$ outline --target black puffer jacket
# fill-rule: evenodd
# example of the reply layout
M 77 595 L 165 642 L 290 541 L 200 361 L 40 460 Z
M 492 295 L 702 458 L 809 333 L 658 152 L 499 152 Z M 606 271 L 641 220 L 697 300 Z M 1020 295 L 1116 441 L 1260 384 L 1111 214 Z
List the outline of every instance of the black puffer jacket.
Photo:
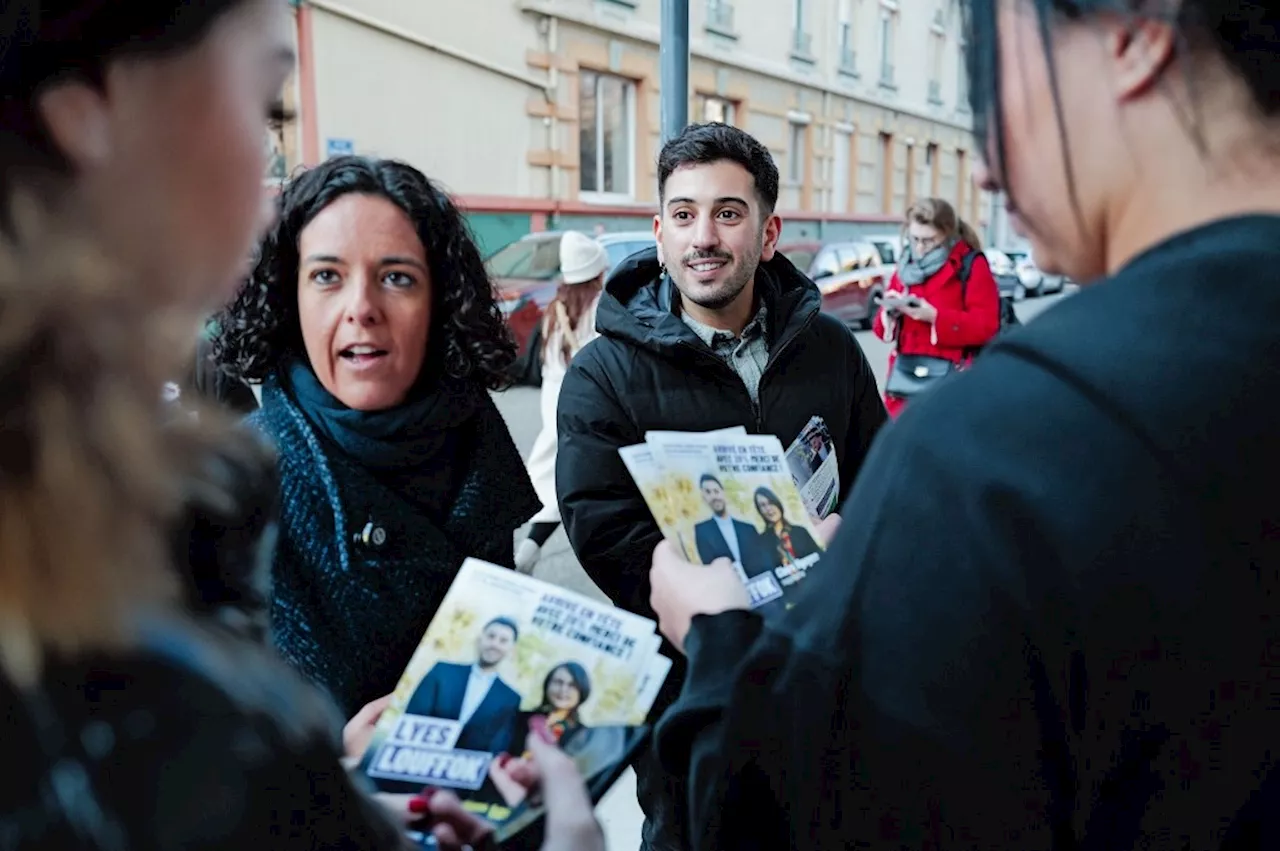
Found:
M 612 274 L 598 308 L 597 327 L 602 336 L 577 354 L 562 385 L 558 413 L 557 488 L 563 522 L 575 552 L 594 582 L 619 606 L 640 614 L 650 614 L 648 577 L 651 555 L 662 535 L 618 454 L 618 448 L 643 442 L 649 430 L 705 431 L 744 425 L 750 433 L 772 434 L 788 446 L 814 414 L 824 417 L 835 443 L 842 488 L 846 493 L 886 415 L 871 368 L 852 333 L 840 322 L 821 313 L 820 291 L 781 255 L 762 265 L 756 283 L 768 307 L 770 359 L 760 383 L 758 413 L 741 378 L 672 311 L 673 284 L 660 272 L 655 249 L 633 255 Z
M 649 430 L 703 431 L 743 425 L 751 433 L 772 434 L 788 446 L 814 414 L 824 417 L 835 444 L 843 489 L 847 492 L 872 441 L 887 417 L 871 368 L 851 332 L 841 322 L 822 314 L 819 289 L 780 255 L 761 266 L 756 287 L 768 306 L 769 360 L 759 385 L 759 406 L 754 405 L 742 379 L 672 311 L 674 285 L 660 270 L 654 249 L 631 256 L 611 276 L 597 311 L 597 327 L 601 335 L 575 356 L 562 386 L 558 412 L 557 488 L 562 518 L 573 548 L 591 578 L 619 607 L 651 616 L 648 575 L 652 552 L 663 536 L 618 454 L 618 448 L 643 442 Z M 663 773 L 649 753 L 637 765 L 637 793 L 647 820 L 646 835 L 652 848 L 687 847 L 684 779 Z M 655 718 L 674 700 L 684 679 L 683 656 L 664 642 L 663 650 L 675 663 L 654 705 Z

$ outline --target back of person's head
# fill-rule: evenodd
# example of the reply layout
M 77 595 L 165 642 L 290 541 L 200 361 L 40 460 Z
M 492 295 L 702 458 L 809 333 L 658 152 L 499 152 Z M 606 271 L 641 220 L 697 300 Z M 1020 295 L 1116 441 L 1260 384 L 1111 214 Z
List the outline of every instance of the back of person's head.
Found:
M 354 156 L 336 157 L 300 173 L 285 186 L 279 199 L 280 216 L 261 244 L 253 270 L 233 302 L 216 318 L 215 358 L 233 374 L 249 382 L 261 382 L 292 357 L 306 357 L 298 301 L 301 233 L 319 214 L 340 198 L 360 194 L 388 200 L 406 215 L 422 245 L 430 272 L 431 310 L 424 371 L 497 389 L 510 384 L 507 368 L 515 359 L 516 349 L 503 318 L 479 250 L 462 214 L 444 189 L 415 168 L 403 162 Z
M 199 43 L 219 17 L 247 0 L 219 0 L 121 3 L 114 0 L 6 0 L 0 13 L 0 192 L 7 197 L 15 179 L 29 179 L 38 172 L 67 175 L 74 166 L 53 136 L 38 98 L 51 85 L 74 79 L 105 86 L 109 67 L 120 59 L 172 56 Z
M 160 388 L 182 368 L 208 282 L 229 276 L 250 243 L 262 175 L 240 170 L 266 161 L 261 145 L 271 94 L 265 75 L 258 95 L 231 78 L 243 42 L 267 43 L 251 35 L 273 11 L 259 0 L 120 3 L 103 0 L 12 0 L 0 9 L 0 401 L 6 431 L 0 457 L 0 663 L 8 676 L 22 682 L 38 675 L 43 648 L 72 651 L 129 641 L 139 608 L 168 605 L 177 599 L 167 526 L 176 516 L 212 436 L 199 426 L 165 425 L 160 416 Z M 181 149 L 203 129 L 213 147 Z M 239 125 L 211 129 L 213 122 L 243 118 Z M 207 499 L 230 499 L 210 488 Z
M 1084 282 L 1112 273 L 1154 243 L 1208 222 L 1250 212 L 1276 212 L 1280 191 L 1280 63 L 1276 59 L 1277 0 L 1185 0 L 1175 3 L 1133 3 L 1128 0 L 969 0 L 963 4 L 968 88 L 979 156 L 974 175 L 979 188 L 1004 194 L 1012 223 L 1029 240 L 1039 268 Z
M 667 181 L 673 172 L 684 167 L 711 164 L 726 161 L 736 163 L 752 175 L 764 218 L 770 216 L 776 208 L 779 191 L 779 175 L 776 163 L 767 148 L 751 135 L 740 129 L 720 123 L 691 124 L 663 146 L 658 159 L 658 186 L 660 203 L 665 202 Z

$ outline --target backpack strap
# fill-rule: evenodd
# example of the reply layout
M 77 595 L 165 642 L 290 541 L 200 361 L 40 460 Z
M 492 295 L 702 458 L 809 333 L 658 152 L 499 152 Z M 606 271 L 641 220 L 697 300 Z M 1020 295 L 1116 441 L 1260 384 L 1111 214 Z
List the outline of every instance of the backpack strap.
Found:
M 971 247 L 971 249 L 962 259 L 961 264 L 958 270 L 958 278 L 961 284 L 962 294 L 962 305 L 967 299 L 967 286 L 972 270 L 973 265 L 979 252 Z

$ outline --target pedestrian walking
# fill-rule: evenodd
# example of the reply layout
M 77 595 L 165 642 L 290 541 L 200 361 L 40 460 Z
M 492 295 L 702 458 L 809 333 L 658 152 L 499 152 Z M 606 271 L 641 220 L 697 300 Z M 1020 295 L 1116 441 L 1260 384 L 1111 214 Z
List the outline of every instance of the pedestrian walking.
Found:
M 545 310 L 541 335 L 542 381 L 540 395 L 541 429 L 536 438 L 527 463 L 527 469 L 542 505 L 529 533 L 516 549 L 515 566 L 521 573 L 532 573 L 544 545 L 561 523 L 556 490 L 557 411 L 561 387 L 570 362 L 581 349 L 598 335 L 595 328 L 596 313 L 609 261 L 605 248 L 596 240 L 576 231 L 567 231 L 560 240 L 561 284 Z
M 875 319 L 873 329 L 879 338 L 891 343 L 884 396 L 888 414 L 895 419 L 909 400 L 931 388 L 941 379 L 969 365 L 978 349 L 987 344 L 1000 330 L 1000 296 L 977 235 L 944 199 L 926 198 L 913 203 L 907 212 L 902 232 L 906 250 L 884 294 L 882 306 Z

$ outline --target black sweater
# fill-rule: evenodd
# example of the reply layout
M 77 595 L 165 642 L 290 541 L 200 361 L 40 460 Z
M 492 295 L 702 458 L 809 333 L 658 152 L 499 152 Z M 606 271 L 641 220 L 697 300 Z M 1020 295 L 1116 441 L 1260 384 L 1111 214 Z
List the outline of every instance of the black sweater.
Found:
M 1280 597 L 1280 439 L 1280 218 L 1260 216 L 1220 222 L 1168 241 L 1137 258 L 1110 281 L 1083 292 L 995 344 L 968 373 L 911 406 L 875 446 L 843 511 L 844 527 L 826 556 L 829 578 L 776 625 L 742 611 L 695 619 L 687 644 L 691 669 L 683 695 L 658 731 L 658 750 L 671 771 L 690 774 L 691 837 L 694 849 L 859 848 L 1280 848 Z

